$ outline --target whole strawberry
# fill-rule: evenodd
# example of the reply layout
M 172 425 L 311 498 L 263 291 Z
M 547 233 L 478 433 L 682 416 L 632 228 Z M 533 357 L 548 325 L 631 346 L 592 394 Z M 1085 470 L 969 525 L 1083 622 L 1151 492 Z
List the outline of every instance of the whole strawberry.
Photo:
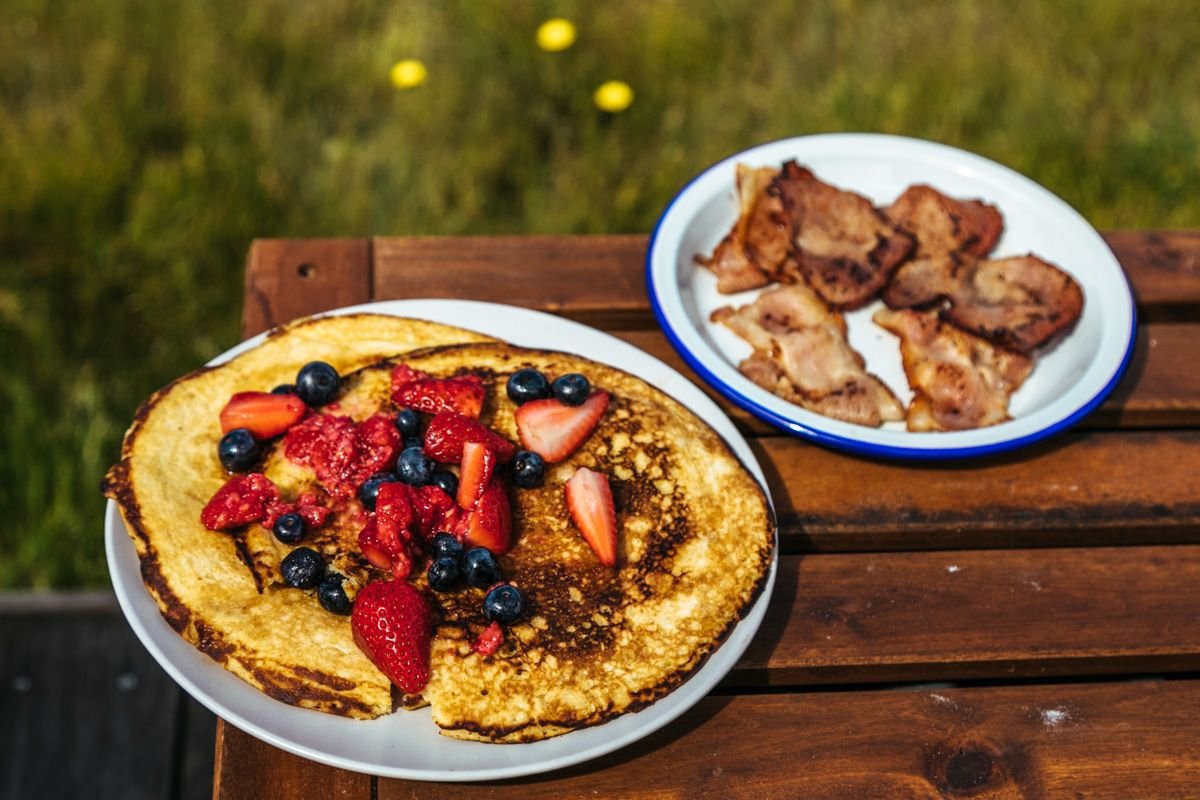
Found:
M 394 684 L 407 694 L 419 694 L 429 680 L 429 653 L 431 634 L 431 619 L 425 599 L 415 587 L 403 580 L 373 582 L 364 587 L 357 595 L 351 616 L 351 624 L 356 644 Z

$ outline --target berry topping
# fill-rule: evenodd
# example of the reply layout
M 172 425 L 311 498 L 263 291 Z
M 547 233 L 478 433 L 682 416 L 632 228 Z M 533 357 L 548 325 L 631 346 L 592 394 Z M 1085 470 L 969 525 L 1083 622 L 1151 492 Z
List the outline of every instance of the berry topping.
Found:
M 271 394 L 282 395 L 296 395 L 296 388 L 294 384 L 280 384 L 271 390 Z
M 289 430 L 284 441 L 284 453 L 288 459 L 300 465 L 311 467 L 322 486 L 337 499 L 346 500 L 354 497 L 359 486 L 372 474 L 390 470 L 399 451 L 400 435 L 388 415 L 377 414 L 356 425 L 349 417 L 329 414 L 314 414 Z
M 464 545 L 485 547 L 497 554 L 504 554 L 510 549 L 512 536 L 512 521 L 509 500 L 504 486 L 495 476 L 487 486 L 474 507 L 459 525 Z
M 565 404 L 572 406 L 578 406 L 588 399 L 591 389 L 589 380 L 583 375 L 578 373 L 572 373 L 556 378 L 551 386 L 552 395 Z
M 449 497 L 457 497 L 459 480 L 455 474 L 447 470 L 436 470 L 430 478 L 430 484 L 441 488 Z
M 404 439 L 418 438 L 420 434 L 420 417 L 414 410 L 405 408 L 401 410 L 396 414 L 394 422 Z
M 272 530 L 275 537 L 281 542 L 288 544 L 295 544 L 303 538 L 305 532 L 304 521 L 300 514 L 296 512 L 290 512 L 278 516 L 273 525 Z
M 590 435 L 605 412 L 609 401 L 608 392 L 595 391 L 580 406 L 567 405 L 555 398 L 534 401 L 521 406 L 515 411 L 515 418 L 521 443 L 525 448 L 538 454 L 547 462 L 555 463 L 563 460 L 577 450 Z
M 480 442 L 496 453 L 502 463 L 510 459 L 515 448 L 513 444 L 478 422 L 453 412 L 443 412 L 435 415 L 426 429 L 424 443 L 425 452 L 439 463 L 459 463 L 462 459 L 463 445 L 468 441 Z
M 472 586 L 482 589 L 486 589 L 499 581 L 501 577 L 500 567 L 492 552 L 484 547 L 475 547 L 466 551 L 462 558 L 462 574 L 465 581 Z
M 422 539 L 427 541 L 433 537 L 436 532 L 454 529 L 459 525 L 466 512 L 457 506 L 453 498 L 436 486 L 426 485 L 413 490 L 412 501 L 415 517 L 415 529 Z
M 601 563 L 607 566 L 614 566 L 616 562 L 617 546 L 617 529 L 615 509 L 608 480 L 604 474 L 581 467 L 565 484 L 565 497 L 568 510 L 573 521 L 595 553 Z
M 510 624 L 520 618 L 525 610 L 525 599 L 522 593 L 514 586 L 510 584 L 501 584 L 489 590 L 483 599 L 483 612 L 486 619 L 506 624 Z
M 402 580 L 371 582 L 358 593 L 351 616 L 351 623 L 355 642 L 372 661 L 395 685 L 408 694 L 418 694 L 429 680 L 429 648 L 431 636 L 431 624 L 425 599 L 416 588 Z
M 469 509 L 474 507 L 492 478 L 498 461 L 496 453 L 479 442 L 466 442 L 463 446 L 463 451 L 457 495 L 458 506 Z
M 270 502 L 267 507 L 267 512 L 262 524 L 267 528 L 273 530 L 280 517 L 293 513 L 298 514 L 308 530 L 322 528 L 333 513 L 331 509 L 321 504 L 315 493 L 305 492 L 300 495 L 295 502 L 291 503 L 278 500 Z
M 428 483 L 436 465 L 424 452 L 420 445 L 405 448 L 400 454 L 397 460 L 395 470 L 400 481 L 413 486 L 422 486 Z
M 499 622 L 493 621 L 485 628 L 471 645 L 472 650 L 482 656 L 488 656 L 494 654 L 503 643 L 505 638 L 503 630 Z
M 393 558 L 388 552 L 384 550 L 378 539 L 376 523 L 372 520 L 359 532 L 358 541 L 360 550 L 370 563 L 379 569 L 388 570 L 393 570 Z
M 353 605 L 345 590 L 343 576 L 333 572 L 328 572 L 317 587 L 317 597 L 322 607 L 332 613 L 344 616 L 351 613 Z
M 461 544 L 453 534 L 442 532 L 436 534 L 431 541 L 430 546 L 430 554 L 435 559 L 447 557 L 458 560 L 462 557 L 463 549 Z
M 370 475 L 360 486 L 357 493 L 358 498 L 366 510 L 374 511 L 376 507 L 376 502 L 380 486 L 387 483 L 394 483 L 400 480 L 394 472 L 381 472 Z
M 230 472 L 242 472 L 251 468 L 258 460 L 261 450 L 259 443 L 247 428 L 236 428 L 224 434 L 218 445 L 218 457 L 224 468 Z
M 266 518 L 268 505 L 279 500 L 278 490 L 272 481 L 260 473 L 251 473 L 230 478 L 216 493 L 201 511 L 200 518 L 203 525 L 210 530 L 230 530 Z
M 285 583 L 295 588 L 310 589 L 318 585 L 325 572 L 325 563 L 320 554 L 308 547 L 302 547 L 294 550 L 284 557 L 280 566 L 282 576 Z
M 466 375 L 443 379 L 424 376 L 402 364 L 394 368 L 392 379 L 392 399 L 397 405 L 432 414 L 444 411 L 453 411 L 476 420 L 482 409 L 485 393 L 482 379 L 475 375 Z
M 509 398 L 519 405 L 535 400 L 551 397 L 551 387 L 545 376 L 534 368 L 523 368 L 513 373 L 509 378 L 506 385 L 506 391 Z
M 314 407 L 322 406 L 332 401 L 336 396 L 341 384 L 341 379 L 336 369 L 327 363 L 319 361 L 314 361 L 305 365 L 299 370 L 296 380 L 296 394 L 307 404 Z
M 241 392 L 233 395 L 220 413 L 220 422 L 223 434 L 241 428 L 247 429 L 256 439 L 270 439 L 286 431 L 302 419 L 308 410 L 299 397 L 288 395 L 280 395 L 264 392 Z
M 455 588 L 460 578 L 460 570 L 459 563 L 457 558 L 447 556 L 436 559 L 430 564 L 427 575 L 429 586 L 434 590 L 440 592 L 448 592 Z
M 514 454 L 511 466 L 512 479 L 515 485 L 522 488 L 532 488 L 541 484 L 544 476 L 545 462 L 541 456 L 534 452 L 527 450 L 519 450 Z

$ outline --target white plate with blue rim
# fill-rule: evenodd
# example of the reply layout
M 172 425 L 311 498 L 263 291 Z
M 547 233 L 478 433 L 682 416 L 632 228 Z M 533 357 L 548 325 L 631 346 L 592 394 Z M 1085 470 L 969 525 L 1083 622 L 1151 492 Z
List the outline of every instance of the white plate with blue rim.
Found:
M 1069 428 L 1097 407 L 1117 384 L 1132 354 L 1136 329 L 1135 303 L 1123 270 L 1101 236 L 1078 212 L 1045 188 L 1017 172 L 975 154 L 933 142 L 880 134 L 826 134 L 786 139 L 758 146 L 728 157 L 692 179 L 667 206 L 651 236 L 646 258 L 646 278 L 651 305 L 668 339 L 696 373 L 734 403 L 779 428 L 827 446 L 863 455 L 908 459 L 949 459 L 998 453 L 1037 442 Z M 909 432 L 900 421 L 875 429 L 835 420 L 797 406 L 757 386 L 738 372 L 737 365 L 752 352 L 748 344 L 708 318 L 717 307 L 750 303 L 762 289 L 725 296 L 717 292 L 715 275 L 695 263 L 696 255 L 710 255 L 739 215 L 734 173 L 737 164 L 778 167 L 791 158 L 810 168 L 823 181 L 865 196 L 879 206 L 887 206 L 912 183 L 927 183 L 953 197 L 977 198 L 996 206 L 1004 217 L 1004 232 L 990 257 L 1035 253 L 1072 275 L 1084 291 L 1083 313 L 1072 331 L 1046 352 L 1037 352 L 1035 370 L 1010 400 L 1010 420 L 990 427 L 952 432 Z M 882 379 L 906 405 L 913 397 L 902 367 L 897 337 L 874 324 L 870 316 L 883 305 L 879 300 L 845 315 L 850 345 L 864 356 L 868 369 Z

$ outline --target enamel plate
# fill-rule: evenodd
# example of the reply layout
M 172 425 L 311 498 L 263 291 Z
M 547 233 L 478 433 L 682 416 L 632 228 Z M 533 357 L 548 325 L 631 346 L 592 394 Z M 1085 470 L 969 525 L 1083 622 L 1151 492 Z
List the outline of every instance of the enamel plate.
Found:
M 427 710 L 397 712 L 371 721 L 352 720 L 291 706 L 272 699 L 233 675 L 180 637 L 166 623 L 142 581 L 136 552 L 114 502 L 107 503 L 105 534 L 109 570 L 121 608 L 141 641 L 170 675 L 195 698 L 226 721 L 264 741 L 300 756 L 337 767 L 388 777 L 444 781 L 479 781 L 523 776 L 569 766 L 614 751 L 649 734 L 674 720 L 706 695 L 740 658 L 763 619 L 775 579 L 777 559 L 773 561 L 762 593 L 729 636 L 692 677 L 667 696 L 640 711 L 623 715 L 607 723 L 538 742 L 504 745 L 455 740 L 440 735 Z M 465 327 L 523 346 L 572 352 L 628 371 L 676 398 L 716 430 L 766 491 L 763 473 L 747 444 L 720 408 L 701 390 L 670 367 L 629 344 L 594 329 L 547 314 L 497 304 L 449 300 L 416 300 L 374 303 L 342 309 L 330 313 L 372 312 L 424 319 Z M 209 363 L 220 363 L 262 341 L 261 335 L 240 344 Z
M 1133 350 L 1136 308 L 1125 275 L 1106 243 L 1081 215 L 1048 190 L 1012 170 L 974 154 L 932 142 L 876 134 L 834 134 L 794 138 L 762 145 L 729 157 L 694 178 L 669 204 L 653 232 L 645 261 L 650 302 L 667 337 L 694 370 L 731 401 L 771 424 L 823 444 L 864 455 L 924 459 L 966 457 L 1011 450 L 1067 429 L 1099 405 L 1117 383 Z M 708 318 L 716 307 L 750 303 L 760 290 L 725 296 L 717 293 L 715 275 L 694 263 L 695 255 L 709 255 L 738 218 L 735 164 L 778 167 L 790 158 L 811 169 L 822 181 L 866 196 L 878 206 L 887 206 L 912 183 L 927 183 L 953 197 L 984 200 L 1000 209 L 1006 228 L 991 257 L 1034 253 L 1071 274 L 1084 290 L 1084 311 L 1074 330 L 1048 352 L 1037 353 L 1035 370 L 1010 401 L 1011 420 L 995 426 L 956 432 L 907 432 L 902 421 L 874 429 L 824 417 L 779 398 L 739 374 L 737 364 L 751 353 L 750 345 Z M 868 369 L 888 384 L 904 404 L 913 398 L 901 365 L 898 338 L 875 325 L 869 318 L 883 303 L 879 301 L 845 315 L 851 346 L 864 356 Z

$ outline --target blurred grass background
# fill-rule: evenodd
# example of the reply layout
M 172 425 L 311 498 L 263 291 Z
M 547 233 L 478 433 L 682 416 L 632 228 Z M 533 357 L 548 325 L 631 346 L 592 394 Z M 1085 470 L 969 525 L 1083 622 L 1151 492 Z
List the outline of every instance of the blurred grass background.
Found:
M 7 0 L 0 24 L 0 515 L 0 588 L 93 586 L 106 583 L 98 484 L 138 403 L 151 391 L 237 341 L 243 256 L 253 236 L 645 232 L 687 178 L 730 152 L 779 137 L 827 131 L 879 131 L 928 138 L 976 151 L 1028 174 L 1081 210 L 1097 228 L 1200 226 L 1200 19 L 1193 0 L 857 2 L 611 0 L 607 2 L 279 2 L 100 0 L 88 3 Z M 538 24 L 552 15 L 570 18 L 580 35 L 565 53 L 545 53 L 533 43 Z M 592 106 L 593 88 L 612 77 L 628 81 L 637 95 L 630 109 L 610 116 Z M 417 89 L 398 92 L 388 81 L 389 66 L 402 58 L 420 58 L 429 80 Z

